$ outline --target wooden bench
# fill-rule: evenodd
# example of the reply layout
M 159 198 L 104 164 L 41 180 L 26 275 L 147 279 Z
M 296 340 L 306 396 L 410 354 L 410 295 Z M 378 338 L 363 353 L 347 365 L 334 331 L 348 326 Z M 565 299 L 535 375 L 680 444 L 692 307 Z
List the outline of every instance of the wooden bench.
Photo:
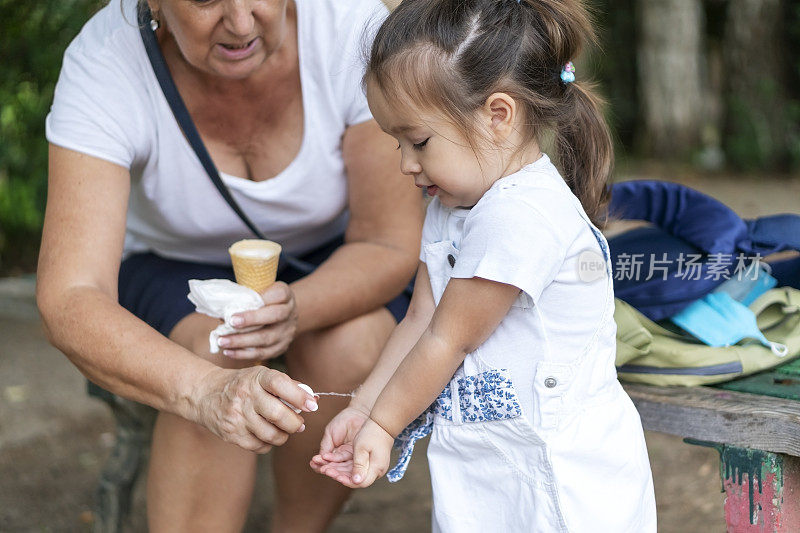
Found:
M 625 384 L 625 388 L 637 407 L 645 429 L 681 436 L 686 443 L 714 447 L 719 451 L 722 488 L 725 492 L 725 517 L 728 533 L 761 532 L 800 533 L 800 400 L 800 359 L 783 365 L 773 370 L 715 386 L 683 388 Z
M 763 532 L 800 533 L 800 400 L 800 360 L 783 365 L 774 370 L 713 387 L 660 387 L 632 384 L 623 385 L 639 411 L 645 429 L 681 436 L 687 443 L 714 447 L 720 452 L 722 489 L 726 492 L 725 515 L 728 533 Z M 132 488 L 146 460 L 155 412 L 150 408 L 106 393 L 103 398 L 110 406 L 117 422 L 116 443 L 102 473 L 98 487 L 94 529 L 96 533 L 115 533 L 120 531 L 130 506 Z

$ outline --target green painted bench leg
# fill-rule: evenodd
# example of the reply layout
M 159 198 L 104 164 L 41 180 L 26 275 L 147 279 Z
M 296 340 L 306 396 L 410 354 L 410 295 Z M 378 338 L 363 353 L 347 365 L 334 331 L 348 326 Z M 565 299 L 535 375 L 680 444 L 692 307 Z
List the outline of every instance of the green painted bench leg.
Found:
M 722 484 L 722 490 L 726 493 L 725 506 L 726 532 L 731 533 L 793 533 L 800 532 L 800 458 L 781 454 L 720 444 L 684 439 L 688 443 L 713 447 L 720 452 L 720 473 Z
M 96 493 L 95 521 L 93 528 L 94 533 L 117 533 L 121 531 L 124 521 L 130 510 L 133 486 L 146 460 L 149 449 L 153 424 L 157 411 L 147 406 L 111 395 L 102 398 L 110 406 L 116 422 L 116 437 L 114 446 L 101 474 Z

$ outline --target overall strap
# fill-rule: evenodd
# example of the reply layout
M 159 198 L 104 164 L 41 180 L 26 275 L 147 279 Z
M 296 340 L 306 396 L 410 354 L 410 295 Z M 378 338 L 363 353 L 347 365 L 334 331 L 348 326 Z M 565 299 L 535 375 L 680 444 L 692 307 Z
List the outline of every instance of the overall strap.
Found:
M 139 10 L 138 19 L 139 30 L 151 65 L 164 95 L 180 128 L 212 182 L 226 202 L 253 234 L 260 239 L 268 240 L 264 235 L 246 215 L 225 186 L 194 124 L 182 98 L 169 72 L 166 62 L 158 44 L 154 31 L 150 29 L 149 21 L 152 15 L 149 8 Z M 281 253 L 281 261 L 304 273 L 308 274 L 314 270 L 315 266 L 285 253 Z

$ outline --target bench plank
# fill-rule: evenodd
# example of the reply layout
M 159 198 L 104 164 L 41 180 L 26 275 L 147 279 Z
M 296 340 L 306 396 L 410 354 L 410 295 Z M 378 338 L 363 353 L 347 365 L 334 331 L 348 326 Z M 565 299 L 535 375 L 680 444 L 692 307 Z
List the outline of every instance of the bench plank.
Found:
M 800 457 L 800 403 L 784 399 L 705 387 L 660 387 L 627 383 L 623 385 L 639 411 L 645 429 L 706 441 L 722 443 Z

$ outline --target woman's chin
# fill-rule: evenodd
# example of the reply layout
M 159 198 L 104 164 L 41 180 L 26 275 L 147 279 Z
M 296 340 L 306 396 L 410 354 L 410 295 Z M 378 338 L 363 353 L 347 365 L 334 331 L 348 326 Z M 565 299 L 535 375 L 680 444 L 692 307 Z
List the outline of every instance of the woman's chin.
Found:
M 258 62 L 254 57 L 244 61 L 214 61 L 211 71 L 219 77 L 232 80 L 238 80 L 245 79 L 256 73 L 263 64 L 263 60 Z
M 262 50 L 257 50 L 254 53 L 239 59 L 235 59 L 227 57 L 223 54 L 213 53 L 208 60 L 206 71 L 215 74 L 220 77 L 233 80 L 245 79 L 258 72 L 260 68 L 264 66 L 266 58 Z

